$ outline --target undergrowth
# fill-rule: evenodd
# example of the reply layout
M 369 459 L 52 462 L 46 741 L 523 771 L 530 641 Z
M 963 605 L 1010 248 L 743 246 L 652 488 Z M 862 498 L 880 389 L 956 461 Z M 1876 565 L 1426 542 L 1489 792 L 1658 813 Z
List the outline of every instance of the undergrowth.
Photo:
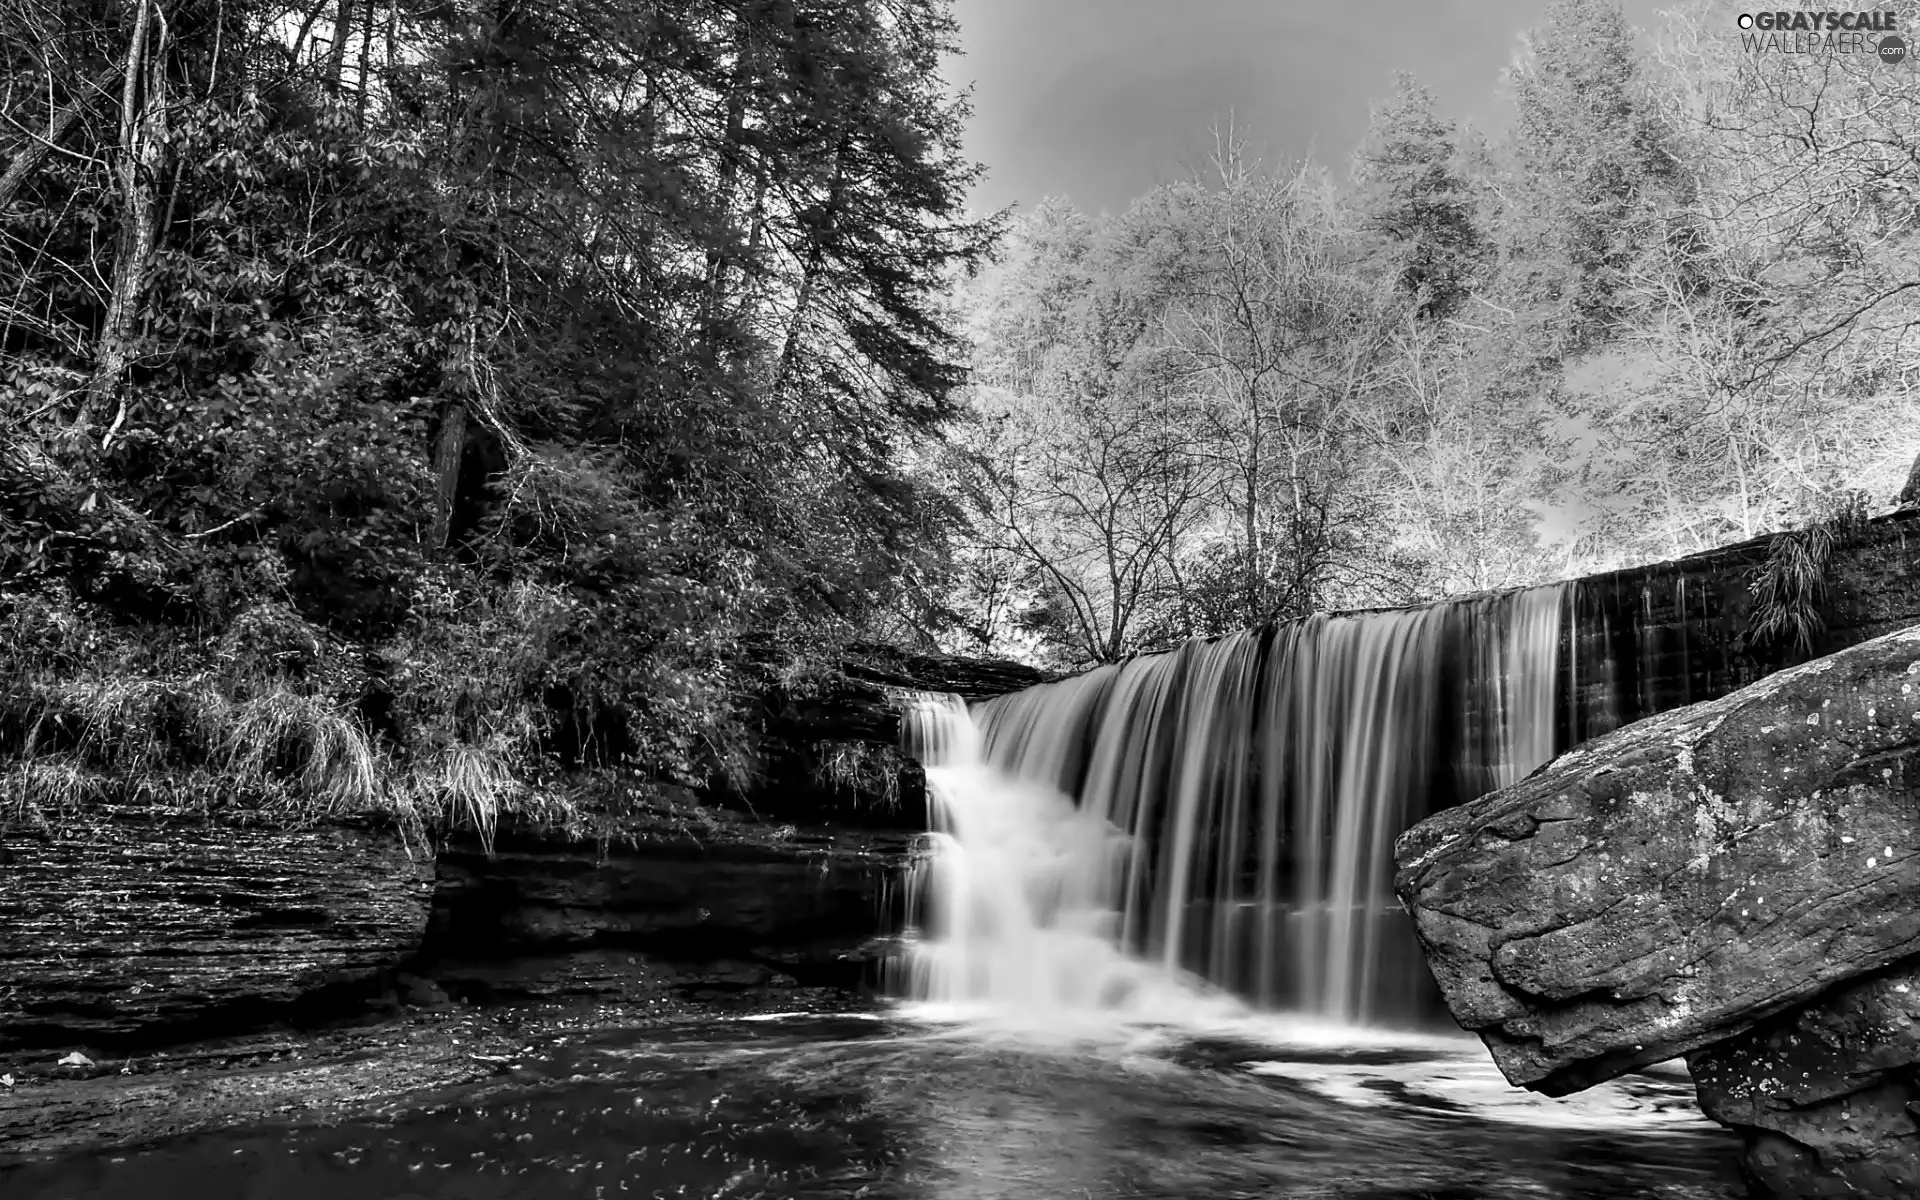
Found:
M 491 604 L 458 610 L 430 596 L 418 598 L 421 618 L 402 635 L 374 648 L 342 643 L 283 605 L 262 604 L 246 609 L 217 634 L 116 624 L 69 594 L 0 594 L 0 657 L 10 668 L 0 686 L 0 818 L 53 829 L 85 824 L 106 805 L 126 804 L 299 823 L 359 814 L 391 818 L 412 841 L 456 829 L 471 829 L 489 852 L 502 817 L 519 813 L 544 826 L 579 829 L 581 822 L 547 747 L 553 717 L 542 705 L 547 642 L 561 629 L 567 604 L 553 592 L 517 585 Z
M 883 809 L 895 811 L 900 805 L 902 776 L 913 764 L 893 746 L 851 742 L 823 742 L 815 745 L 812 760 L 812 774 L 816 783 L 837 793 L 860 797 L 869 797 Z

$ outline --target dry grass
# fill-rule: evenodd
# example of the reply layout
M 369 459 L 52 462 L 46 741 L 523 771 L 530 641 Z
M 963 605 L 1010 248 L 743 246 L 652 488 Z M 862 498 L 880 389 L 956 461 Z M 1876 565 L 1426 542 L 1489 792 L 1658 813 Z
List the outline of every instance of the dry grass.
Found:
M 0 818 L 46 829 L 63 827 L 77 814 L 101 803 L 105 797 L 104 780 L 101 774 L 69 755 L 50 755 L 9 763 L 0 772 Z
M 439 806 L 450 826 L 464 823 L 475 831 L 487 853 L 491 855 L 498 822 L 519 789 L 514 777 L 494 751 L 457 742 L 445 751 L 438 765 L 437 777 Z
M 44 746 L 70 743 L 77 760 L 132 771 L 152 768 L 165 754 L 169 740 L 162 730 L 168 707 L 181 704 L 180 688 L 158 679 L 138 677 L 89 677 L 41 685 L 33 690 L 38 714 L 26 735 L 24 751 L 29 757 Z
M 285 681 L 253 679 L 242 685 L 205 673 L 192 679 L 92 678 L 26 685 L 27 710 L 36 714 L 11 762 L 0 763 L 0 816 L 51 827 L 113 795 L 140 794 L 170 802 L 188 799 L 203 808 L 239 806 L 300 823 L 363 813 L 392 817 L 410 837 L 424 838 L 429 827 L 472 828 L 490 854 L 502 815 L 529 809 L 548 820 L 566 816 L 561 800 L 526 788 L 516 776 L 505 738 L 484 746 L 455 741 L 425 763 L 406 764 L 402 750 L 381 747 L 353 712 L 333 697 L 296 690 Z
M 578 830 L 590 824 L 579 786 L 558 786 L 540 767 L 546 727 L 540 707 L 549 640 L 565 632 L 571 601 L 555 589 L 518 584 L 486 603 L 436 610 L 434 595 L 415 597 L 426 616 L 412 630 L 375 650 L 344 646 L 285 606 L 257 604 L 214 633 L 117 627 L 71 596 L 0 594 L 0 659 L 10 668 L 0 680 L 0 820 L 79 829 L 105 806 L 133 801 L 174 809 L 299 824 L 367 813 L 395 820 L 410 841 L 426 842 L 429 831 L 471 830 L 489 853 L 509 814 L 548 828 Z M 376 687 L 385 708 L 364 705 Z M 363 712 L 385 722 L 377 733 Z
M 313 805 L 326 815 L 380 809 L 382 800 L 377 756 L 364 729 L 325 698 L 277 689 L 251 699 L 230 702 L 216 696 L 201 710 L 208 717 L 216 760 L 238 788 L 256 790 L 294 807 Z

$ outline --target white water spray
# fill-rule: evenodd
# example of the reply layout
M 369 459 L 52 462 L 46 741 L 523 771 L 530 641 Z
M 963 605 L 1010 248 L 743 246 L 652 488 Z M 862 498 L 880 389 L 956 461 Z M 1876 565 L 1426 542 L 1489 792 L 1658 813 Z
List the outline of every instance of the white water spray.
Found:
M 1184 1019 L 1198 1003 L 1224 1010 L 1238 1007 L 1203 984 L 1125 953 L 1121 947 L 1121 913 L 1114 904 L 1127 864 L 1129 837 L 1092 808 L 1080 807 L 1053 787 L 991 767 L 981 756 L 978 728 L 959 699 L 925 697 L 905 714 L 905 739 L 925 764 L 932 830 L 927 850 L 909 879 L 909 910 L 916 920 L 898 989 L 905 994 L 974 1015 L 986 1009 L 1034 1025 L 1070 1025 L 1076 1014 L 1120 1014 L 1147 1021 Z

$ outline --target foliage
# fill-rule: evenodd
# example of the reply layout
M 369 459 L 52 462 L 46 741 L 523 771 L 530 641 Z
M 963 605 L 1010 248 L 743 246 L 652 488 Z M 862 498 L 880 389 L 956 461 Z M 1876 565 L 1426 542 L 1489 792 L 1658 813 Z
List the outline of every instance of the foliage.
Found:
M 901 802 L 901 779 L 911 765 L 907 757 L 894 747 L 855 742 L 820 743 L 812 748 L 813 778 L 816 783 L 849 796 L 872 796 L 881 807 L 894 810 Z
M 1755 603 L 1749 617 L 1748 634 L 1752 643 L 1763 648 L 1788 643 L 1796 654 L 1812 655 L 1816 640 L 1826 627 L 1823 607 L 1830 586 L 1829 573 L 1834 549 L 1863 524 L 1866 518 L 1865 498 L 1857 492 L 1837 496 L 1827 513 L 1799 529 L 1783 531 L 1769 539 L 1767 559 L 1748 586 Z
M 553 814 L 561 773 L 610 771 L 643 781 L 744 780 L 757 769 L 757 698 L 887 618 L 914 570 L 939 555 L 948 501 L 911 463 L 953 417 L 964 350 L 941 317 L 944 280 L 977 260 L 996 229 L 960 207 L 975 170 L 957 151 L 965 104 L 948 96 L 937 69 L 954 36 L 944 0 L 839 0 L 367 5 L 253 0 L 26 0 L 0 11 L 0 278 L 0 572 L 22 655 L 55 624 L 85 644 L 22 675 L 15 760 L 57 792 L 70 772 L 139 768 L 221 778 L 258 801 L 427 814 L 490 830 L 503 810 Z M 225 657 L 261 612 L 325 650 L 309 668 Z M 161 697 L 187 714 L 162 737 L 145 714 Z M 103 744 L 123 729 L 134 765 Z
M 1385 265 L 1415 302 L 1415 314 L 1429 318 L 1454 313 L 1465 300 L 1489 250 L 1486 232 L 1477 223 L 1471 185 L 1457 159 L 1454 130 L 1436 114 L 1434 98 L 1411 74 L 1396 72 L 1394 96 L 1375 113 L 1366 139 L 1356 153 L 1355 171 L 1363 232 L 1380 237 L 1388 244 L 1390 259 Z
M 1204 170 L 1098 219 L 1051 200 L 1016 222 L 989 264 L 1000 222 L 963 211 L 975 170 L 956 144 L 967 106 L 938 77 L 956 33 L 944 0 L 693 0 L 359 5 L 279 0 L 23 0 L 0 10 L 0 499 L 0 576 L 28 669 L 15 720 L 11 754 L 49 798 L 109 785 L 110 752 L 76 731 L 117 727 L 181 772 L 230 768 L 261 801 L 384 807 L 487 829 L 509 809 L 567 819 L 567 787 L 643 808 L 660 786 L 748 785 L 763 768 L 761 698 L 809 693 L 853 638 L 1078 665 L 1309 612 L 1503 588 L 1691 551 L 1819 519 L 1834 495 L 1891 496 L 1918 450 L 1920 76 L 1879 70 L 1871 54 L 1739 54 L 1730 0 L 1691 0 L 1643 38 L 1614 1 L 1554 0 L 1507 72 L 1511 129 L 1495 139 L 1445 121 L 1417 79 L 1397 76 L 1344 178 L 1316 162 L 1262 167 L 1226 138 Z M 1806 638 L 1818 545 L 1789 542 L 1760 607 L 1765 636 Z M 220 657 L 260 613 L 315 637 L 328 670 Z M 204 717 L 149 737 L 162 695 Z M 261 733 L 255 758 L 219 757 L 232 730 Z

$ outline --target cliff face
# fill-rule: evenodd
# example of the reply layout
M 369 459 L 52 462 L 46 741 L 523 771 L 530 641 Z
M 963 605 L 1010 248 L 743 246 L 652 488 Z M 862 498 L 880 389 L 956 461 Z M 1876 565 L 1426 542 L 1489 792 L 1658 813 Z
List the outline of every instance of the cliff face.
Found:
M 1668 562 L 1638 566 L 1582 578 L 1575 587 L 1572 635 L 1561 663 L 1558 745 L 1567 748 L 1648 716 L 1731 693 L 1791 664 L 1823 656 L 1920 621 L 1920 573 L 1912 569 L 1920 546 L 1920 510 L 1878 517 L 1835 539 L 1818 608 L 1820 626 L 1806 654 L 1789 644 L 1758 642 L 1752 630 L 1755 601 L 1749 583 L 1765 567 L 1775 539 L 1762 537 Z
M 709 996 L 818 987 L 852 990 L 878 981 L 876 933 L 894 926 L 884 906 L 907 851 L 905 836 L 792 833 L 777 838 L 605 848 L 534 835 L 511 838 L 486 855 L 470 848 L 445 851 L 439 858 L 434 910 L 417 968 L 452 991 L 475 1000 L 581 996 L 627 998 L 661 987 Z
M 1791 1074 L 1793 1032 L 1749 1032 L 1770 1019 L 1814 1031 L 1854 1022 L 1863 1005 L 1897 1022 L 1884 1002 L 1822 999 L 1830 989 L 1899 965 L 1920 951 L 1920 627 L 1890 634 L 1773 676 L 1720 699 L 1664 713 L 1588 743 L 1510 788 L 1429 818 L 1398 839 L 1396 886 L 1455 1018 L 1482 1037 L 1510 1081 L 1551 1094 L 1564 1094 L 1648 1064 L 1698 1051 L 1709 1109 L 1757 1130 L 1812 1076 Z M 1791 1171 L 1786 1195 L 1822 1195 Z M 1881 1069 L 1859 1060 L 1864 1078 Z
M 43 818 L 22 808 L 0 811 L 0 1052 L 56 1047 L 126 1048 L 236 1031 L 289 1017 L 349 1015 L 388 1006 L 396 979 L 405 998 L 433 1004 L 451 993 L 479 1001 L 579 997 L 645 999 L 667 991 L 731 994 L 814 985 L 852 990 L 877 979 L 874 938 L 892 927 L 885 905 L 911 835 L 926 826 L 918 769 L 883 755 L 876 759 L 886 796 L 816 779 L 815 743 L 890 743 L 897 735 L 901 691 L 1019 688 L 1044 676 L 1012 665 L 868 651 L 847 664 L 838 690 L 780 716 L 773 732 L 793 750 L 769 785 L 751 796 L 681 794 L 673 804 L 599 821 L 613 841 L 581 841 L 512 827 L 484 852 L 469 839 L 436 846 L 409 844 L 393 827 L 356 819 L 293 826 L 275 813 L 226 811 L 217 817 L 162 805 L 77 803 Z
M 409 848 L 391 830 L 356 823 L 289 829 L 268 823 L 234 824 L 131 806 L 112 806 L 56 829 L 19 825 L 0 828 L 0 1041 L 0 1048 L 136 1041 L 167 1031 L 205 1030 L 249 1021 L 305 1000 L 372 986 L 417 948 L 428 923 L 435 872 L 424 847 Z
M 113 807 L 57 832 L 15 825 L 0 829 L 0 1052 L 74 1046 L 120 1049 L 235 1031 L 279 1019 L 349 1015 L 387 1006 L 394 983 L 412 1003 L 444 1002 L 446 991 L 473 1001 L 590 998 L 643 1001 L 672 992 L 713 997 L 813 986 L 852 990 L 877 980 L 875 935 L 890 925 L 883 905 L 908 847 L 905 835 L 808 833 L 747 820 L 714 823 L 695 837 L 661 838 L 636 846 L 586 844 L 524 830 L 504 830 L 490 854 L 458 841 L 434 854 L 373 823 L 344 823 L 295 828 Z

